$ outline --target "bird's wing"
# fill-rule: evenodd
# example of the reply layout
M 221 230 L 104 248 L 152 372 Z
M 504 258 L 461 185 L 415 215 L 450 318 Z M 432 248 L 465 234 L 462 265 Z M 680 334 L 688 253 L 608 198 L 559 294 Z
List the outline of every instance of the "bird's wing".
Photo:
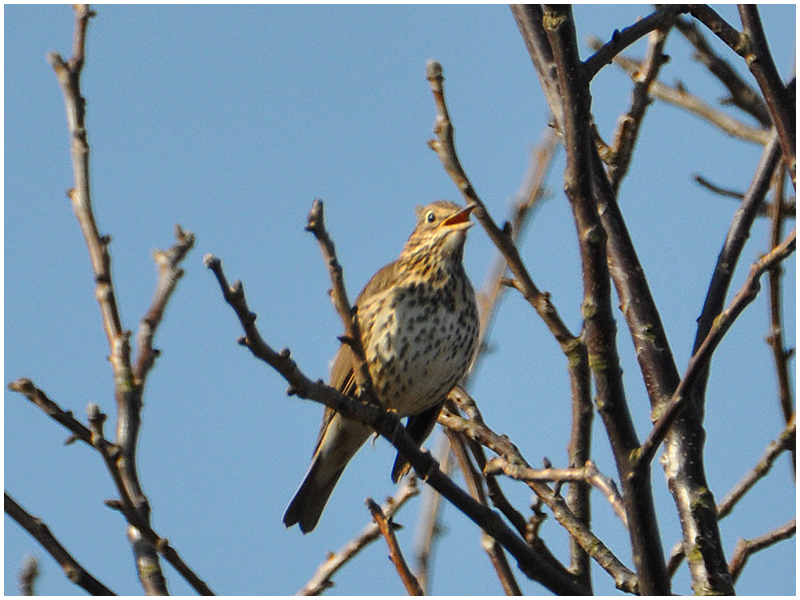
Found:
M 346 344 L 341 344 L 333 361 L 331 372 L 330 385 L 348 396 L 354 396 L 357 388 L 354 375 L 354 356 L 350 347 Z M 362 298 L 367 294 L 371 295 L 379 293 L 391 285 L 396 261 L 388 264 L 378 271 L 369 281 L 356 298 L 355 306 L 358 307 Z M 326 407 L 314 452 L 316 454 L 329 425 L 335 413 L 332 409 Z

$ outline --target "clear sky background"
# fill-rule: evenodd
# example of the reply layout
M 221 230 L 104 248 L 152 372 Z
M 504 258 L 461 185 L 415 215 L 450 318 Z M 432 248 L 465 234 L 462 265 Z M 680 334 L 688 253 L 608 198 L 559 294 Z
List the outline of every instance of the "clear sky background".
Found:
M 414 206 L 441 198 L 462 200 L 427 143 L 435 112 L 424 69 L 427 58 L 441 60 L 462 163 L 495 219 L 502 222 L 523 179 L 530 151 L 547 127 L 548 113 L 531 62 L 507 5 L 488 6 L 101 6 L 89 28 L 83 92 L 87 100 L 94 208 L 101 232 L 112 236 L 113 274 L 125 328 L 135 330 L 150 301 L 155 280 L 151 251 L 172 245 L 175 222 L 196 233 L 197 242 L 155 341 L 163 353 L 149 378 L 139 452 L 141 478 L 153 509 L 153 525 L 217 593 L 287 595 L 299 590 L 322 561 L 367 525 L 366 496 L 381 500 L 395 491 L 389 477 L 394 452 L 385 440 L 365 447 L 346 471 L 317 529 L 308 536 L 284 528 L 280 517 L 307 469 L 323 408 L 285 395 L 286 382 L 235 343 L 241 328 L 201 257 L 210 252 L 220 257 L 230 280 L 241 279 L 263 335 L 275 348 L 288 347 L 309 378 L 325 377 L 342 328 L 326 294 L 330 283 L 315 240 L 303 228 L 313 198 L 321 196 L 352 298 L 378 268 L 396 257 L 414 225 Z M 44 55 L 52 49 L 69 56 L 74 16 L 68 6 L 5 6 L 5 383 L 25 376 L 82 419 L 90 401 L 114 416 L 112 377 L 85 244 L 64 191 L 73 184 L 62 95 Z M 685 369 L 710 275 L 737 205 L 692 183 L 694 172 L 730 188 L 746 190 L 762 149 L 726 136 L 693 116 L 657 102 L 649 111 L 620 203 L 662 315 L 679 369 Z M 101 504 L 116 494 L 99 456 L 85 445 L 62 446 L 68 433 L 22 397 L 5 391 L 5 490 L 46 523 L 80 562 L 117 593 L 141 594 L 121 516 Z M 530 463 L 565 465 L 570 413 L 569 386 L 563 355 L 537 315 L 517 293 L 504 298 L 489 341 L 495 351 L 484 360 L 471 388 L 490 426 L 514 440 Z M 718 501 L 748 471 L 782 429 L 773 364 L 764 336 L 768 333 L 767 297 L 762 293 L 725 339 L 714 359 L 706 414 L 708 479 Z M 521 250 L 537 286 L 549 292 L 569 328 L 579 330 L 581 293 L 575 230 L 562 188 L 563 157 L 559 153 L 547 184 L 552 196 L 539 207 Z M 502 590 L 479 543 L 479 530 L 456 510 L 444 509 L 445 532 L 435 550 L 432 594 L 502 594 Z M 721 525 L 727 557 L 740 537 L 754 538 L 788 521 L 795 513 L 795 492 L 788 460 L 784 458 Z M 16 575 L 25 555 L 41 559 L 40 594 L 81 594 L 29 535 L 5 518 L 5 594 L 17 593 Z M 796 553 L 793 539 L 753 557 L 736 588 L 740 594 L 794 594 Z M 333 594 L 405 593 L 380 540 L 336 576 Z M 684 85 L 713 104 L 725 94 L 722 86 L 694 61 L 687 43 L 673 31 L 661 80 Z M 615 66 L 606 66 L 593 84 L 594 115 L 606 140 L 629 101 L 630 80 Z M 604 39 L 651 11 L 648 6 L 580 6 L 574 9 L 584 58 L 589 33 Z M 796 10 L 792 4 L 762 7 L 763 21 L 783 78 L 791 74 L 795 55 Z M 628 396 L 641 438 L 649 429 L 649 407 L 624 321 L 616 314 Z M 596 492 L 594 529 L 618 556 L 631 566 L 627 534 Z M 652 476 L 666 551 L 679 539 L 679 524 L 658 463 Z M 496 253 L 478 226 L 467 243 L 465 266 L 478 289 Z M 750 263 L 767 249 L 768 222 L 757 220 L 731 289 L 739 289 Z M 786 262 L 786 344 L 795 346 L 795 257 Z M 401 544 L 412 564 L 419 499 L 398 514 Z M 595 457 L 602 472 L 617 478 L 600 418 L 595 419 Z M 566 537 L 551 517 L 541 532 L 558 556 L 567 559 Z M 523 508 L 531 496 L 522 483 L 502 482 L 513 502 Z M 171 593 L 193 592 L 164 561 Z M 595 564 L 597 593 L 614 593 L 613 583 Z M 690 593 L 685 566 L 675 577 L 674 592 Z M 526 594 L 546 591 L 518 574 Z M 725 52 L 748 81 L 753 82 L 741 59 Z M 718 8 L 731 23 L 740 24 L 731 5 Z M 641 42 L 627 53 L 642 56 Z

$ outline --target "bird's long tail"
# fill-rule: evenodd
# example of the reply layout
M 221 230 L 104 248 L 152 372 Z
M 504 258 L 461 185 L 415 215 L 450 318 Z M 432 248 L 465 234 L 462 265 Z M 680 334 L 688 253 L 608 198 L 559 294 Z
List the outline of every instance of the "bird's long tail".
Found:
M 324 431 L 308 472 L 304 480 L 284 514 L 283 521 L 287 528 L 298 523 L 303 533 L 308 533 L 315 528 L 333 490 L 348 463 L 372 432 L 369 427 L 358 422 L 345 419 L 336 413 L 328 424 Z

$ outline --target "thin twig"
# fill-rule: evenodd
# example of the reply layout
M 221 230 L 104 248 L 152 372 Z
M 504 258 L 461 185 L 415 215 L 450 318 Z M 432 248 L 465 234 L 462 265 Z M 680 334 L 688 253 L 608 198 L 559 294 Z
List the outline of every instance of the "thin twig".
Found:
M 794 419 L 794 400 L 791 386 L 788 363 L 791 355 L 785 348 L 783 334 L 783 320 L 782 291 L 783 269 L 782 265 L 777 265 L 769 270 L 768 277 L 769 294 L 770 330 L 766 340 L 772 351 L 778 383 L 778 399 L 784 419 L 787 424 Z M 770 207 L 771 225 L 769 243 L 769 247 L 773 248 L 778 245 L 783 234 L 784 198 L 784 191 L 786 170 L 781 168 L 774 179 L 773 190 L 773 203 Z M 793 445 L 791 449 L 791 455 L 793 470 L 796 474 L 796 449 Z
M 618 120 L 614 137 L 612 153 L 609 162 L 608 179 L 614 191 L 618 191 L 622 180 L 627 173 L 632 159 L 634 150 L 650 100 L 649 90 L 658 77 L 661 67 L 667 60 L 663 53 L 668 34 L 674 22 L 675 13 L 650 32 L 646 56 L 639 70 L 633 78 L 634 82 L 629 109 Z
M 794 450 L 796 442 L 796 416 L 792 415 L 789 423 L 780 436 L 768 445 L 763 455 L 753 468 L 737 483 L 719 504 L 717 508 L 720 520 L 727 516 L 738 502 L 757 482 L 768 474 L 777 458 L 785 451 Z
M 605 570 L 612 576 L 618 589 L 631 593 L 638 592 L 638 581 L 636 575 L 626 568 L 591 531 L 583 522 L 576 518 L 564 501 L 562 497 L 556 494 L 545 484 L 535 481 L 526 481 L 528 486 L 551 509 L 556 520 L 580 543 L 582 548 Z M 445 406 L 439 418 L 439 423 L 450 429 L 463 433 L 471 439 L 487 448 L 513 465 L 519 465 L 524 468 L 531 468 L 514 444 L 504 436 L 499 436 L 480 420 L 467 420 L 453 413 Z M 470 396 L 457 388 L 449 395 L 460 407 Z
M 184 272 L 179 265 L 194 245 L 195 237 L 191 231 L 182 229 L 180 225 L 175 225 L 175 231 L 176 243 L 170 248 L 166 250 L 156 250 L 153 254 L 158 271 L 158 275 L 155 292 L 149 309 L 141 321 L 137 335 L 137 355 L 134 372 L 135 378 L 139 385 L 143 384 L 154 364 L 155 358 L 159 355 L 159 351 L 153 348 L 153 340 L 157 329 L 162 319 L 168 302 Z
M 708 69 L 727 89 L 730 94 L 730 99 L 725 102 L 734 105 L 752 116 L 766 129 L 770 128 L 772 122 L 767 107 L 759 93 L 740 77 L 738 73 L 729 62 L 715 52 L 693 20 L 680 17 L 674 23 L 679 32 L 695 47 L 693 58 L 705 65 Z
M 490 497 L 495 505 L 515 528 L 525 537 L 528 532 L 528 523 L 523 515 L 512 506 L 503 493 L 493 475 L 487 475 L 485 479 Z M 456 386 L 450 393 L 450 397 L 455 403 L 456 411 L 452 410 L 452 406 L 448 406 L 449 413 L 456 415 L 458 410 L 462 411 L 470 421 L 484 427 L 485 421 L 474 399 L 460 386 Z M 477 466 L 481 471 L 485 471 L 487 461 L 482 445 L 471 439 L 472 443 L 470 449 L 477 462 Z M 542 543 L 538 548 L 543 550 L 546 555 L 551 553 Z
M 522 242 L 525 229 L 534 210 L 544 195 L 544 184 L 550 170 L 555 153 L 559 146 L 558 138 L 553 128 L 547 127 L 540 142 L 531 152 L 529 164 L 522 186 L 511 209 L 509 217 L 504 227 L 508 232 L 511 242 L 518 247 Z M 486 340 L 497 308 L 505 290 L 509 286 L 504 285 L 504 279 L 508 270 L 508 260 L 502 250 L 498 247 L 498 254 L 493 264 L 489 269 L 486 282 L 478 296 L 481 317 L 480 321 L 479 344 L 481 351 L 470 371 L 475 372 L 475 365 L 482 356 L 486 346 Z
M 741 201 L 745 195 L 743 192 L 727 189 L 716 185 L 698 174 L 694 174 L 693 178 L 698 184 L 721 196 L 737 199 Z
M 442 505 L 442 497 L 429 487 L 423 491 L 424 496 L 422 502 L 421 513 L 418 520 L 415 547 L 416 575 L 421 586 L 426 593 L 429 591 L 429 575 L 435 543 L 441 535 L 442 527 L 440 518 Z M 448 439 L 446 435 L 440 435 L 434 454 L 440 463 L 440 469 L 450 476 L 453 466 L 453 458 Z
M 444 93 L 444 78 L 442 65 L 437 61 L 431 60 L 426 65 L 427 78 L 436 104 L 436 117 L 434 126 L 435 140 L 429 140 L 428 144 L 437 154 L 444 168 L 460 191 L 468 204 L 476 204 L 476 209 L 472 212 L 483 227 L 490 239 L 500 251 L 506 260 L 509 268 L 518 282 L 519 289 L 545 322 L 567 356 L 580 360 L 580 356 L 574 356 L 580 341 L 573 335 L 562 321 L 547 292 L 541 292 L 534 283 L 509 233 L 498 227 L 475 190 L 462 167 L 456 151 L 454 138 L 455 130 L 446 105 Z
M 317 197 L 312 204 L 312 208 L 308 216 L 306 230 L 313 233 L 318 242 L 327 266 L 332 284 L 331 296 L 335 307 L 342 320 L 345 331 L 345 335 L 341 339 L 345 342 L 352 352 L 354 357 L 354 374 L 358 385 L 364 392 L 366 398 L 377 402 L 363 347 L 359 323 L 355 310 L 350 303 L 344 283 L 343 270 L 335 252 L 335 246 L 324 225 L 324 206 L 322 200 Z
M 377 524 L 381 533 L 386 540 L 390 553 L 390 558 L 395 566 L 401 579 L 409 594 L 413 596 L 420 596 L 424 595 L 419 583 L 410 570 L 403 555 L 396 537 L 394 533 L 393 524 L 390 519 L 385 516 L 380 506 L 371 498 L 367 498 L 366 503 L 374 520 Z
M 28 556 L 24 561 L 18 577 L 19 581 L 20 594 L 24 596 L 35 596 L 35 585 L 37 580 L 41 573 L 38 559 L 34 556 Z
M 119 501 L 108 501 L 107 505 L 120 511 L 132 527 L 140 532 L 146 543 L 161 554 L 186 580 L 201 595 L 214 595 L 209 587 L 183 560 L 167 539 L 158 535 L 147 522 L 142 519 L 134 504 L 124 480 L 124 475 L 119 466 L 120 450 L 118 446 L 105 438 L 103 427 L 107 418 L 96 404 L 90 404 L 88 410 L 90 427 L 86 427 L 75 418 L 70 411 L 65 411 L 27 378 L 23 378 L 7 385 L 10 389 L 23 395 L 54 420 L 73 432 L 67 442 L 81 441 L 98 451 L 103 459 L 119 494 Z
M 796 519 L 793 519 L 784 525 L 766 534 L 750 540 L 739 540 L 732 556 L 729 567 L 732 578 L 735 582 L 741 573 L 750 556 L 756 552 L 763 550 L 779 542 L 793 537 L 796 533 Z
M 714 125 L 725 133 L 736 138 L 764 145 L 769 141 L 769 133 L 767 129 L 749 125 L 722 111 L 713 107 L 697 96 L 691 93 L 682 86 L 669 86 L 658 80 L 653 80 L 650 85 L 649 92 L 653 97 L 683 109 Z M 613 61 L 629 74 L 632 80 L 637 81 L 643 68 L 642 62 L 619 54 Z M 596 38 L 589 38 L 589 45 L 597 48 L 601 42 Z
M 470 492 L 475 499 L 483 505 L 488 506 L 488 502 L 481 475 L 470 459 L 467 449 L 468 439 L 463 438 L 457 433 L 449 429 L 445 429 L 445 433 L 450 441 L 451 447 L 459 465 Z M 494 567 L 506 595 L 522 595 L 520 588 L 509 566 L 501 546 L 489 536 L 483 533 L 481 541 L 481 545 L 487 553 Z M 548 557 L 548 553 L 542 555 Z M 563 565 L 557 565 L 563 569 Z
M 41 519 L 30 514 L 21 507 L 9 494 L 4 493 L 4 508 L 5 512 L 36 539 L 42 546 L 59 564 L 70 581 L 81 587 L 91 594 L 108 596 L 117 595 L 98 580 L 78 563 L 73 557 L 58 541 L 53 535 L 48 527 Z
M 743 28 L 742 32 L 738 31 L 707 5 L 689 5 L 692 16 L 699 20 L 739 55 L 743 57 L 760 88 L 765 100 L 773 123 L 779 135 L 786 165 L 791 175 L 793 186 L 796 186 L 795 111 L 794 91 L 784 85 L 779 76 L 768 47 L 756 5 L 739 5 Z
M 344 565 L 356 556 L 364 548 L 379 538 L 381 532 L 376 522 L 372 521 L 354 538 L 336 552 L 329 555 L 306 584 L 296 595 L 305 596 L 319 595 L 334 585 L 332 578 Z M 403 478 L 403 483 L 392 498 L 388 499 L 381 509 L 386 518 L 392 518 L 395 513 L 412 498 L 419 494 L 415 476 Z
M 592 461 L 588 461 L 582 468 L 574 467 L 562 469 L 551 468 L 543 469 L 535 469 L 528 467 L 523 467 L 504 458 L 498 457 L 490 460 L 484 471 L 488 474 L 502 473 L 509 477 L 521 481 L 584 482 L 597 488 L 606 498 L 617 516 L 627 529 L 627 518 L 624 507 L 624 503 L 613 480 L 603 475 Z

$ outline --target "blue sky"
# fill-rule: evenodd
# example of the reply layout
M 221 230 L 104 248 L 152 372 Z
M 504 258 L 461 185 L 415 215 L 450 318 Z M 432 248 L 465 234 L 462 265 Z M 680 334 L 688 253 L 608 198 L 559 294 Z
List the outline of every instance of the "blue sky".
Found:
M 171 245 L 175 222 L 193 231 L 198 239 L 155 341 L 162 353 L 148 381 L 139 454 L 141 478 L 153 508 L 153 526 L 219 594 L 289 594 L 301 588 L 324 558 L 355 535 L 370 519 L 362 500 L 390 496 L 393 452 L 385 440 L 365 447 L 350 465 L 312 535 L 284 529 L 280 519 L 308 465 L 323 408 L 285 396 L 284 380 L 235 343 L 241 329 L 201 258 L 210 251 L 221 258 L 229 279 L 241 279 L 263 335 L 275 348 L 288 347 L 308 377 L 325 377 L 342 328 L 325 292 L 330 284 L 316 242 L 303 228 L 313 198 L 321 196 L 352 299 L 376 270 L 396 257 L 414 224 L 414 206 L 442 197 L 462 201 L 425 140 L 430 139 L 435 110 L 424 72 L 427 58 L 441 60 L 462 163 L 495 219 L 502 222 L 524 176 L 529 151 L 541 137 L 549 116 L 531 63 L 507 6 L 101 6 L 89 29 L 83 92 L 87 100 L 94 208 L 101 232 L 112 236 L 113 275 L 125 328 L 135 330 L 149 303 L 155 280 L 151 251 Z M 66 6 L 5 6 L 5 382 L 28 376 L 54 400 L 83 418 L 89 401 L 114 414 L 112 379 L 86 249 L 64 191 L 73 184 L 62 97 L 44 54 L 71 50 L 72 11 Z M 619 199 L 682 372 L 686 364 L 710 275 L 736 205 L 693 184 L 694 172 L 730 188 L 747 189 L 761 148 L 731 138 L 673 106 L 652 105 Z M 43 519 L 77 559 L 119 594 L 141 593 L 120 516 L 101 505 L 115 491 L 98 455 L 85 446 L 62 446 L 67 433 L 21 397 L 5 391 L 5 489 L 27 509 Z M 490 338 L 493 349 L 471 385 L 488 424 L 514 441 L 531 464 L 565 465 L 569 426 L 569 386 L 563 356 L 541 321 L 519 295 L 506 295 Z M 719 501 L 782 430 L 771 355 L 763 341 L 769 323 L 765 293 L 741 317 L 716 354 L 707 396 L 708 479 Z M 562 188 L 563 154 L 558 155 L 547 184 L 553 195 L 537 210 L 521 250 L 538 287 L 549 291 L 568 327 L 579 330 L 581 291 L 575 230 Z M 448 507 L 444 514 L 445 533 L 436 551 L 431 592 L 438 594 L 502 594 L 472 522 Z M 795 494 L 788 461 L 784 458 L 721 525 L 727 557 L 738 538 L 759 536 L 794 516 Z M 334 594 L 404 593 L 382 541 L 369 548 L 335 578 Z M 794 594 L 795 543 L 793 539 L 752 558 L 736 589 L 741 594 Z M 5 518 L 5 594 L 17 593 L 15 574 L 26 554 L 42 559 L 41 594 L 80 594 L 31 537 Z M 679 34 L 670 34 L 662 77 L 716 103 L 725 90 L 690 58 L 691 50 Z M 629 80 L 611 65 L 593 83 L 594 115 L 606 140 L 629 100 Z M 649 12 L 647 5 L 579 6 L 575 10 L 580 41 L 592 33 L 603 39 Z M 782 76 L 790 76 L 795 54 L 795 7 L 764 6 L 762 18 Z M 648 432 L 649 407 L 624 321 L 616 314 L 628 396 L 641 438 Z M 621 559 L 631 565 L 626 533 L 597 493 L 594 529 Z M 496 252 L 478 226 L 467 243 L 465 265 L 477 289 L 482 285 Z M 659 465 L 653 475 L 663 541 L 668 550 L 679 537 L 679 524 Z M 767 248 L 768 223 L 757 221 L 731 289 L 738 289 L 750 264 Z M 786 262 L 786 344 L 795 347 L 795 257 Z M 401 543 L 412 563 L 419 499 L 399 513 Z M 599 418 L 595 423 L 595 458 L 602 472 L 617 477 Z M 565 535 L 551 518 L 541 533 L 559 557 L 566 557 Z M 513 502 L 523 508 L 530 495 L 522 484 L 502 482 Z M 164 566 L 172 593 L 192 592 L 169 565 Z M 598 593 L 614 593 L 610 580 L 595 566 Z M 675 592 L 690 592 L 684 567 L 675 577 Z M 524 592 L 538 595 L 544 588 L 518 575 Z M 733 5 L 718 8 L 733 25 L 739 22 Z M 740 59 L 726 53 L 749 82 L 753 81 Z M 643 55 L 641 43 L 628 53 Z

